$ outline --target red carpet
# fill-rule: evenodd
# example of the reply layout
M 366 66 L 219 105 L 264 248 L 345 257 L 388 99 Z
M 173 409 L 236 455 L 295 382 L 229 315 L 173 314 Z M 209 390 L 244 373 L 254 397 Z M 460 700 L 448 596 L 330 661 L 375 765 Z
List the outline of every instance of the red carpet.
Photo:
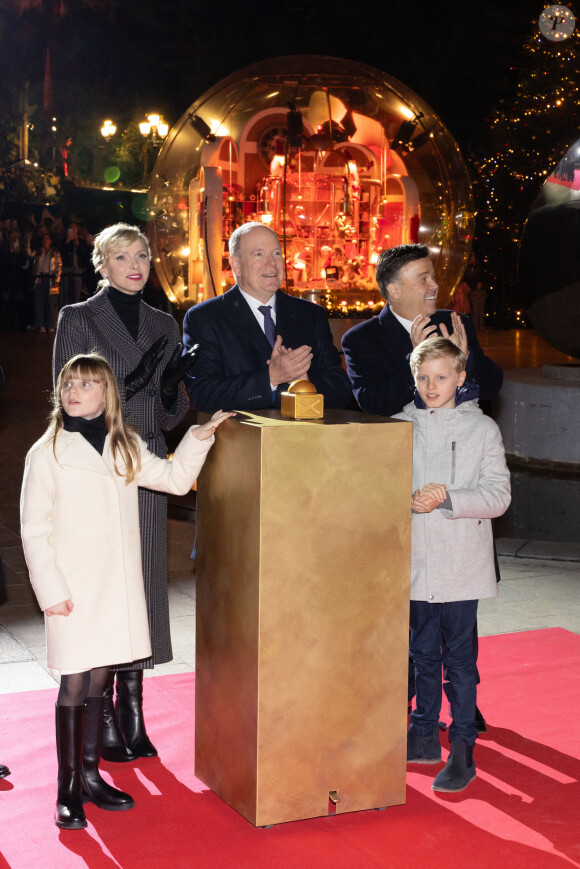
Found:
M 438 866 L 444 869 L 547 869 L 580 865 L 580 679 L 580 636 L 558 628 L 484 638 L 480 645 L 480 703 L 490 729 L 476 746 L 477 779 L 462 795 L 435 795 L 429 788 L 438 767 L 410 767 L 406 806 L 291 823 L 261 830 L 256 829 L 204 787 L 193 775 L 194 679 L 192 675 L 156 677 L 145 681 L 150 733 L 162 757 L 125 765 L 103 764 L 115 784 L 133 795 L 138 805 L 128 813 L 111 813 L 87 806 L 87 831 L 59 831 L 52 822 L 56 771 L 53 731 L 53 707 L 56 691 L 41 691 L 0 697 L 0 760 L 10 766 L 13 775 L 0 783 L 0 867 L 19 869 L 85 867 L 92 869 L 180 867 L 266 867 L 270 869 L 299 869 L 303 867 L 415 869 Z

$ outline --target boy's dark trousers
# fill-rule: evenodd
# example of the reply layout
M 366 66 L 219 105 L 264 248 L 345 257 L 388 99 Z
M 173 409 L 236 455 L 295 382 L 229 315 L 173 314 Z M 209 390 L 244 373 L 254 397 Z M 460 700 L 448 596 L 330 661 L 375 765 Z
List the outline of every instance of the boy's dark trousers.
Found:
M 454 714 L 449 735 L 450 741 L 459 740 L 473 746 L 478 735 L 475 723 L 477 670 L 473 644 L 473 632 L 477 617 L 477 600 L 429 604 L 423 601 L 410 601 L 410 652 L 415 661 L 416 709 L 411 713 L 411 723 L 419 732 L 428 735 L 437 730 L 442 698 L 441 666 L 445 665 L 450 684 L 449 699 Z

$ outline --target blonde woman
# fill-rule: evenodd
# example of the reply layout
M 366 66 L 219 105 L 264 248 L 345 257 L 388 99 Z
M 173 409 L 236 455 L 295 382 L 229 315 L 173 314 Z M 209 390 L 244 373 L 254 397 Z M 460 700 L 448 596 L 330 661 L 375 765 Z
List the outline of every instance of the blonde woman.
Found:
M 149 657 L 151 650 L 141 565 L 138 501 L 138 486 L 182 495 L 189 491 L 212 444 L 215 429 L 232 414 L 217 412 L 207 424 L 190 428 L 177 448 L 172 462 L 156 457 L 123 418 L 116 378 L 106 360 L 96 354 L 75 355 L 60 372 L 53 398 L 54 407 L 49 428 L 27 454 L 21 498 L 22 538 L 30 579 L 39 604 L 45 614 L 48 668 L 61 679 L 56 708 L 56 734 L 58 765 L 58 791 L 54 823 L 63 829 L 83 829 L 87 824 L 82 802 L 91 802 L 108 811 L 124 811 L 135 805 L 131 796 L 110 786 L 100 776 L 98 769 L 103 721 L 103 692 L 111 664 Z
M 174 428 L 188 412 L 188 401 L 179 384 L 196 357 L 183 355 L 177 323 L 170 315 L 152 308 L 143 301 L 142 292 L 150 273 L 151 250 L 146 236 L 135 226 L 119 223 L 105 229 L 95 237 L 92 258 L 94 269 L 100 275 L 99 292 L 85 302 L 64 307 L 60 313 L 54 346 L 53 369 L 54 381 L 64 363 L 75 354 L 96 351 L 107 359 L 116 376 L 125 419 L 135 427 L 151 452 L 160 457 L 166 457 L 167 450 L 163 432 Z M 115 672 L 111 673 L 105 692 L 103 758 L 116 762 L 133 760 L 139 756 L 154 756 L 158 753 L 147 734 L 143 715 L 142 696 L 143 670 L 172 660 L 167 583 L 167 497 L 163 494 L 142 487 L 139 491 L 139 510 L 143 571 L 152 649 L 148 655 L 131 663 L 122 658 L 116 661 L 116 711 L 113 702 Z

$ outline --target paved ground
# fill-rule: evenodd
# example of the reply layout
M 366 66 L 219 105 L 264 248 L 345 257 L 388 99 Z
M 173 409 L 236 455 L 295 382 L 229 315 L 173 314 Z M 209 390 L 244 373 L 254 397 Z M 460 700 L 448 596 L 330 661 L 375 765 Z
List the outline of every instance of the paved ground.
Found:
M 52 336 L 29 333 L 0 335 L 0 361 L 6 373 L 6 385 L 0 396 L 0 550 L 7 581 L 5 601 L 0 608 L 0 693 L 55 687 L 55 680 L 46 672 L 43 618 L 35 602 L 30 586 L 20 544 L 18 508 L 23 462 L 27 449 L 44 430 L 49 409 L 48 399 L 51 387 L 50 365 Z M 513 554 L 500 556 L 502 579 L 499 598 L 480 602 L 479 633 L 485 635 L 558 626 L 580 634 L 580 568 L 579 547 L 551 544 L 538 546 L 526 541 L 501 541 L 499 551 Z M 189 555 L 194 535 L 194 523 L 172 519 L 169 523 L 168 566 L 174 661 L 155 669 L 155 675 L 195 670 L 195 575 Z M 479 338 L 487 353 L 506 370 L 569 360 L 551 348 L 534 333 L 529 331 L 499 332 L 484 332 Z

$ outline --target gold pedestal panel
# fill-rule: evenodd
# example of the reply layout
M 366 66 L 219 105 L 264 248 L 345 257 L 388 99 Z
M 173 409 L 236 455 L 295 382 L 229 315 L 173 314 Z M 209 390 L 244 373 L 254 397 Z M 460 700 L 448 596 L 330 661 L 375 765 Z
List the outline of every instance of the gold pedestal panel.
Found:
M 226 802 L 257 826 L 399 804 L 405 801 L 412 435 L 411 424 L 348 412 L 328 411 L 324 420 L 305 422 L 283 420 L 278 412 L 264 412 L 258 416 L 230 420 L 222 425 L 199 480 L 197 542 L 196 775 Z

